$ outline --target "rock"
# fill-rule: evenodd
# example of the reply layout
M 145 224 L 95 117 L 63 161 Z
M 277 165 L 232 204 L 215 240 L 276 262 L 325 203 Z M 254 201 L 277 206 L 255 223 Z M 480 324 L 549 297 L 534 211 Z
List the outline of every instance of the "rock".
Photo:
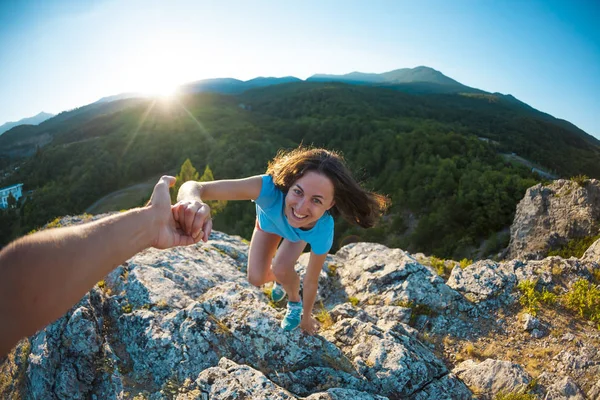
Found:
M 568 376 L 558 376 L 545 372 L 538 377 L 538 384 L 545 386 L 545 395 L 544 400 L 584 400 L 586 397 L 573 379 Z
M 593 262 L 597 264 L 600 264 L 600 239 L 598 239 L 588 248 L 584 254 L 581 259 L 583 261 Z
M 207 398 L 212 400 L 241 399 L 245 398 L 254 399 L 262 399 L 285 400 L 298 399 L 293 394 L 271 382 L 264 374 L 248 366 L 239 365 L 223 357 L 219 362 L 217 366 L 206 369 L 199 374 L 196 383 L 202 393 L 207 395 Z
M 516 277 L 511 265 L 503 263 L 499 264 L 490 260 L 483 260 L 475 263 L 464 269 L 457 267 L 454 268 L 446 284 L 469 298 L 469 300 L 477 302 L 489 299 L 504 293 L 510 292 L 516 284 Z
M 523 199 L 519 202 L 511 229 L 511 236 L 507 255 L 509 259 L 541 259 L 552 249 L 562 246 L 572 239 L 597 235 L 599 231 L 600 223 L 600 181 L 591 178 L 582 188 L 576 182 L 561 179 L 554 182 L 548 186 L 536 185 L 528 189 Z
M 456 303 L 463 301 L 460 295 L 455 291 L 449 288 L 440 277 L 432 273 L 409 254 L 399 249 L 390 249 L 380 244 L 368 243 L 354 243 L 345 246 L 336 253 L 335 259 L 341 266 L 337 268 L 341 283 L 348 296 L 356 297 L 362 302 L 374 304 L 401 304 L 409 303 L 427 306 L 435 312 L 441 312 L 450 307 L 456 307 Z
M 531 315 L 532 314 L 525 313 L 522 318 L 523 320 L 523 330 L 528 331 L 539 328 L 540 324 L 539 320 Z
M 543 337 L 544 335 L 543 331 L 539 330 L 534 328 L 531 332 L 531 336 L 536 339 L 539 339 Z
M 488 359 L 478 364 L 472 360 L 468 360 L 463 362 L 453 369 L 453 373 L 455 374 L 471 388 L 475 388 L 488 398 L 492 398 L 501 392 L 507 393 L 516 392 L 527 387 L 531 380 L 531 378 L 520 365 L 507 361 L 503 361 L 491 359 Z
M 597 400 L 600 399 L 600 378 L 592 387 L 588 392 L 587 395 L 589 399 Z
M 353 362 L 356 366 L 359 374 L 364 376 L 368 380 L 374 391 L 387 397 L 403 398 L 414 394 L 448 373 L 446 367 L 432 354 L 430 350 L 413 338 L 406 336 L 401 336 L 391 332 L 385 332 L 372 324 L 363 322 L 356 319 L 345 319 L 336 323 L 332 329 L 324 333 L 325 338 L 338 346 Z

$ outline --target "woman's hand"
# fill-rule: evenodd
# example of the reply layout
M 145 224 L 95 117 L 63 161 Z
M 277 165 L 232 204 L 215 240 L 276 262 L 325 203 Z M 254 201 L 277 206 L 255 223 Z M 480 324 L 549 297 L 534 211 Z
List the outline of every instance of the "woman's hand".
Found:
M 319 322 L 310 315 L 306 317 L 304 316 L 303 316 L 300 324 L 300 328 L 305 332 L 311 335 L 313 335 L 317 333 L 320 327 L 320 326 Z
M 212 230 L 212 223 L 210 207 L 198 199 L 196 200 L 182 200 L 175 204 L 172 208 L 173 217 L 184 233 L 192 237 L 194 240 L 201 239 L 206 243 Z
M 153 229 L 150 230 L 155 234 L 151 244 L 155 248 L 163 249 L 178 246 L 189 245 L 197 242 L 202 238 L 198 237 L 194 238 L 190 235 L 184 232 L 180 225 L 177 221 L 174 214 L 169 193 L 169 189 L 175 182 L 175 178 L 170 176 L 162 176 L 155 186 L 150 200 L 147 206 L 153 217 Z

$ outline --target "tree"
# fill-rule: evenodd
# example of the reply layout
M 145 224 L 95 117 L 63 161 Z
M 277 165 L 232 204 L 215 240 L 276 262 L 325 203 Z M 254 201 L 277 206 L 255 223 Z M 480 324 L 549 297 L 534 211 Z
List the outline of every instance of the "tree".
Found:
M 216 201 L 207 201 L 206 203 L 210 206 L 211 210 L 211 216 L 214 216 L 225 209 L 227 202 L 226 200 L 220 200 Z M 200 182 L 204 182 L 213 181 L 214 177 L 212 171 L 208 165 L 207 165 L 203 174 L 198 180 Z
M 16 208 L 17 204 L 17 200 L 16 199 L 11 192 L 9 195 L 7 199 L 8 208 Z
M 189 158 L 184 161 L 181 167 L 180 172 L 176 177 L 176 181 L 174 185 L 170 191 L 172 202 L 176 202 L 179 189 L 184 182 L 191 180 L 198 181 L 199 179 L 199 174 L 195 168 L 192 164 Z M 212 178 L 212 171 L 211 176 Z

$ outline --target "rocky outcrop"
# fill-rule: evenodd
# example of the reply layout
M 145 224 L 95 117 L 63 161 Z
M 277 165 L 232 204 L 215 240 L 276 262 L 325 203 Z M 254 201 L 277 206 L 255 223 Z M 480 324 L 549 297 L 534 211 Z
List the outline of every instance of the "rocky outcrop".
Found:
M 596 235 L 600 232 L 600 181 L 593 179 L 587 181 L 581 186 L 576 182 L 568 180 L 557 180 L 547 186 L 538 184 L 528 189 L 525 196 L 517 206 L 516 214 L 511 229 L 511 236 L 508 250 L 507 259 L 541 259 L 552 249 L 565 245 L 569 240 Z
M 523 392 L 527 387 L 531 381 L 531 377 L 526 373 L 520 365 L 506 361 L 502 361 L 491 359 L 487 359 L 479 364 L 471 360 L 467 360 L 456 367 L 453 372 L 459 377 L 474 391 L 481 394 L 483 399 L 490 399 L 501 392 L 505 394 Z
M 136 398 L 165 399 L 225 399 L 236 398 L 303 399 L 471 399 L 474 391 L 481 398 L 493 398 L 497 393 L 518 391 L 532 383 L 526 364 L 538 347 L 546 356 L 535 393 L 555 399 L 598 396 L 600 385 L 592 378 L 600 374 L 600 334 L 586 322 L 560 323 L 543 315 L 520 317 L 518 283 L 525 280 L 537 281 L 538 288 L 560 293 L 567 291 L 578 278 L 593 279 L 596 262 L 552 257 L 541 260 L 479 261 L 464 268 L 455 267 L 447 283 L 408 252 L 371 243 L 353 243 L 328 256 L 320 276 L 316 312 L 325 307 L 323 325 L 318 335 L 310 336 L 299 331 L 283 332 L 278 325 L 286 309 L 271 303 L 263 291 L 248 284 L 245 276 L 248 246 L 239 238 L 213 231 L 209 243 L 167 250 L 147 249 L 114 270 L 63 317 L 20 344 L 0 366 L 0 372 L 11 378 L 0 381 L 0 397 L 107 399 Z M 306 267 L 309 255 L 301 256 L 296 267 L 302 273 Z

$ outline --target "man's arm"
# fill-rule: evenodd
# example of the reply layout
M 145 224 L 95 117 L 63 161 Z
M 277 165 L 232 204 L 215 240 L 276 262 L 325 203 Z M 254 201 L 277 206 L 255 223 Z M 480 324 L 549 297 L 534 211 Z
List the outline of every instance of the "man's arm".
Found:
M 168 189 L 176 180 L 171 177 L 163 177 L 156 185 L 149 205 L 90 223 L 77 226 L 47 230 L 19 239 L 5 247 L 0 253 L 0 355 L 6 354 L 19 339 L 34 333 L 62 315 L 79 300 L 100 280 L 117 266 L 140 251 L 151 246 L 162 248 L 191 244 L 197 241 L 182 233 L 172 215 Z

